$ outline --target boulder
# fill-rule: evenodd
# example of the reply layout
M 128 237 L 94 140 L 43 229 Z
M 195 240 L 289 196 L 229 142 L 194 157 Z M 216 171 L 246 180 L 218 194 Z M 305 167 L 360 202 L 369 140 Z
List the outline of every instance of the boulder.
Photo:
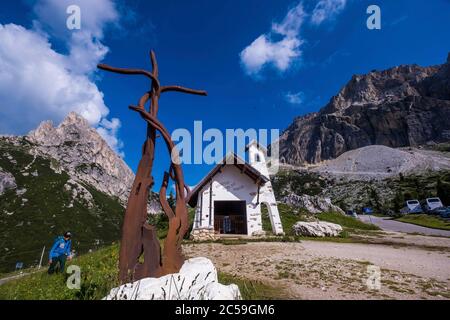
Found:
M 290 194 L 281 199 L 281 202 L 294 206 L 298 208 L 304 208 L 309 212 L 314 214 L 324 212 L 328 212 L 332 211 L 344 214 L 343 210 L 337 206 L 332 204 L 331 199 L 317 196 L 303 195 L 291 194 Z
M 343 229 L 340 225 L 332 223 L 320 221 L 316 222 L 302 222 L 300 221 L 293 225 L 293 230 L 295 234 L 300 236 L 321 237 L 333 237 L 338 236 Z
M 239 289 L 236 284 L 224 285 L 219 283 L 216 269 L 213 264 L 209 259 L 202 257 L 187 259 L 181 268 L 179 273 L 171 274 L 157 278 L 147 278 L 112 289 L 105 300 L 238 300 L 242 299 Z
M 14 176 L 10 173 L 2 170 L 1 166 L 0 168 L 0 195 L 1 195 L 6 191 L 9 189 L 14 189 L 17 187 L 16 182 Z

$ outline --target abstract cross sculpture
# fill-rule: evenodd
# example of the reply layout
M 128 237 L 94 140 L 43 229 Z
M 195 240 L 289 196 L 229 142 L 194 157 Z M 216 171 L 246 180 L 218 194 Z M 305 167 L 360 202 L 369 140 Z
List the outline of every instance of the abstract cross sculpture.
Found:
M 151 80 L 150 91 L 146 92 L 140 99 L 137 106 L 129 106 L 131 110 L 137 111 L 147 124 L 146 139 L 143 146 L 142 155 L 128 201 L 123 224 L 119 260 L 119 279 L 121 283 L 133 281 L 148 277 L 158 277 L 179 271 L 184 261 L 181 247 L 181 243 L 189 227 L 186 203 L 190 190 L 184 183 L 183 172 L 177 157 L 178 153 L 168 131 L 157 118 L 160 95 L 165 92 L 173 91 L 206 96 L 208 92 L 186 88 L 179 86 L 161 86 L 159 80 L 158 67 L 155 55 L 152 50 L 150 54 L 152 67 L 152 72 L 144 70 L 115 68 L 99 63 L 98 68 L 103 70 L 121 74 L 136 75 L 144 75 Z M 147 222 L 147 208 L 149 193 L 154 183 L 152 175 L 155 147 L 156 132 L 160 133 L 166 144 L 171 160 L 168 172 L 164 172 L 164 176 L 159 195 L 159 199 L 162 208 L 169 220 L 169 228 L 162 255 L 156 227 Z M 171 207 L 165 197 L 170 178 L 175 182 L 176 198 L 175 212 Z M 150 101 L 149 111 L 145 110 L 145 104 Z M 143 256 L 143 262 L 139 261 Z

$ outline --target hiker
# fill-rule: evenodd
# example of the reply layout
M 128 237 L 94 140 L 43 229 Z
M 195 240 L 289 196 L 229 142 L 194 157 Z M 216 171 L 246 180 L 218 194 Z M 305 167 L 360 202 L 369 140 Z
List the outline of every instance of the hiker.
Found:
M 72 235 L 70 231 L 66 231 L 63 236 L 57 237 L 50 251 L 49 256 L 49 265 L 48 274 L 53 274 L 55 271 L 58 272 L 57 266 L 59 262 L 59 271 L 64 273 L 64 268 L 66 260 L 67 259 L 71 260 L 71 239 Z

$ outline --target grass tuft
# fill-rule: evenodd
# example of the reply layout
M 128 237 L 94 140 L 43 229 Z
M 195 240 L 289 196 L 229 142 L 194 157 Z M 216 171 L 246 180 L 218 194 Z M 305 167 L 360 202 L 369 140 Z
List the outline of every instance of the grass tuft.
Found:
M 233 276 L 227 273 L 219 272 L 218 274 L 219 282 L 226 285 L 233 283 L 239 287 L 243 300 L 270 300 L 285 299 L 288 297 L 286 292 L 280 288 L 274 287 L 259 281 L 256 281 Z

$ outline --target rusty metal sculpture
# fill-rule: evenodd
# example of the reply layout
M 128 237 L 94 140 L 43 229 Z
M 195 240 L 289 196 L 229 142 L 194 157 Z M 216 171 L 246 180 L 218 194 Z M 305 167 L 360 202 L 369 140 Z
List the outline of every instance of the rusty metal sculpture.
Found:
M 137 111 L 147 124 L 146 139 L 143 146 L 142 155 L 128 201 L 123 224 L 119 260 L 119 280 L 124 283 L 141 279 L 147 277 L 158 277 L 168 274 L 178 272 L 185 260 L 181 249 L 181 242 L 189 227 L 186 203 L 187 196 L 191 192 L 184 182 L 182 169 L 177 158 L 177 152 L 168 131 L 157 118 L 159 106 L 159 99 L 162 93 L 173 91 L 206 96 L 207 91 L 195 90 L 174 85 L 170 86 L 160 86 L 158 65 L 153 50 L 150 54 L 152 69 L 152 73 L 146 70 L 117 68 L 102 64 L 97 65 L 100 69 L 116 73 L 130 75 L 144 75 L 151 80 L 150 90 L 141 97 L 137 106 L 129 106 L 131 110 Z M 149 193 L 154 183 L 152 172 L 157 132 L 163 137 L 171 159 L 169 170 L 165 172 L 159 195 L 159 199 L 162 208 L 169 220 L 169 228 L 162 254 L 157 234 L 156 226 L 147 223 L 147 208 Z M 166 196 L 169 179 L 174 180 L 176 195 L 175 211 L 169 206 Z M 147 102 L 151 102 L 148 111 L 144 108 Z

